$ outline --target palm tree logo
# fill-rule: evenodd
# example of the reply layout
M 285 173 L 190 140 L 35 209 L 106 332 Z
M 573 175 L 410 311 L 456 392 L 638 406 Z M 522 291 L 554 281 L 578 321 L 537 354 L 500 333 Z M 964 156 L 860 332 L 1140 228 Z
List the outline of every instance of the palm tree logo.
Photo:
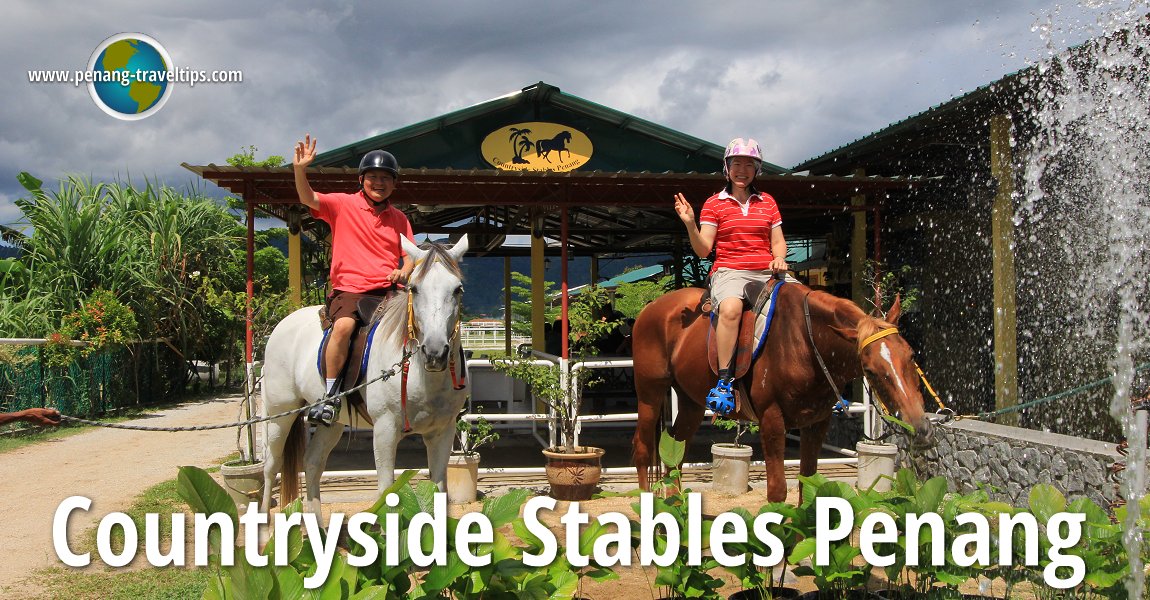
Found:
M 509 141 L 512 145 L 513 149 L 514 157 L 511 162 L 514 164 L 529 164 L 529 161 L 522 156 L 536 145 L 528 137 L 532 130 L 525 128 L 521 129 L 512 127 L 510 129 Z

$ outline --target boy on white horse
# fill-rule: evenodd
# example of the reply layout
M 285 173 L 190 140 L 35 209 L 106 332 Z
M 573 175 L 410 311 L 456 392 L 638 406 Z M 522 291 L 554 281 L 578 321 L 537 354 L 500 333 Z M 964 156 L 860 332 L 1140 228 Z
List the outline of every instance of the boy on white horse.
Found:
M 340 403 L 335 384 L 347 361 L 350 340 L 358 321 L 365 322 L 372 315 L 357 315 L 357 302 L 366 296 L 384 296 L 407 281 L 414 264 L 403 251 L 400 238 L 413 239 L 412 227 L 405 214 L 390 204 L 389 198 L 397 186 L 399 165 L 393 155 L 383 150 L 373 150 L 362 157 L 358 171 L 360 190 L 354 194 L 338 193 L 315 193 L 307 178 L 306 169 L 316 157 L 316 141 L 308 135 L 295 146 L 293 165 L 295 185 L 301 203 L 309 208 L 312 216 L 328 223 L 332 231 L 332 256 L 330 270 L 331 291 L 327 300 L 327 315 L 333 324 L 324 359 L 327 401 L 310 408 L 307 421 L 329 426 L 338 418 Z

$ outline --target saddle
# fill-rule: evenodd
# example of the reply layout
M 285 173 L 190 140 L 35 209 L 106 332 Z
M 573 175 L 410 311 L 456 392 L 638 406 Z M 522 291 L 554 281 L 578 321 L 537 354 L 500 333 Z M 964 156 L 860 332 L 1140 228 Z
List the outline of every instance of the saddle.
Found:
M 389 292 L 383 296 L 370 296 L 359 299 L 356 310 L 356 328 L 352 335 L 347 359 L 343 371 L 337 375 L 336 391 L 343 392 L 360 384 L 370 353 L 372 334 L 380 319 L 387 302 L 395 298 L 396 292 Z M 326 378 L 326 364 L 325 357 L 331 329 L 333 323 L 327 315 L 326 307 L 320 306 L 319 315 L 324 334 L 319 351 L 317 365 L 321 378 Z M 357 390 L 344 398 L 368 424 L 374 423 L 367 412 L 366 403 L 361 390 Z
M 736 403 L 736 413 L 748 419 L 757 420 L 750 403 L 743 401 L 749 397 L 744 379 L 754 358 L 760 354 L 765 343 L 773 315 L 774 304 L 770 301 L 785 282 L 773 280 L 769 282 L 751 282 L 744 287 L 744 297 L 756 299 L 749 308 L 744 302 L 744 310 L 741 315 L 735 350 L 732 359 L 730 375 L 735 384 L 732 388 L 734 392 Z M 712 312 L 707 339 L 708 361 L 713 374 L 717 375 L 719 371 L 717 346 L 714 332 L 717 320 Z M 701 301 L 701 307 L 711 303 L 708 289 Z

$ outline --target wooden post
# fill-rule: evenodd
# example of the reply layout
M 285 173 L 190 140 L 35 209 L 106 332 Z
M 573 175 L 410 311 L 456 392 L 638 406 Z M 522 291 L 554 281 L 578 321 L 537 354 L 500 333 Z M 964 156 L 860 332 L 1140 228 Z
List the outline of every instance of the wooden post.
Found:
M 867 306 L 867 298 L 873 294 L 872 290 L 868 289 L 864 280 L 867 255 L 867 211 L 859 208 L 866 205 L 866 195 L 852 195 L 851 204 L 853 209 L 853 225 L 851 235 L 850 257 L 851 261 L 852 285 L 851 297 L 854 302 L 865 310 Z M 865 169 L 859 168 L 854 170 L 854 177 L 862 179 L 865 175 Z
M 543 233 L 544 219 L 542 213 L 536 213 L 532 218 L 531 272 L 532 284 L 531 302 L 532 308 L 532 347 L 536 350 L 542 350 L 546 347 L 544 326 L 545 322 L 546 297 L 545 292 L 545 251 L 546 245 Z
M 1009 115 L 1001 114 L 992 117 L 990 121 L 991 173 L 998 183 L 991 211 L 992 241 L 994 350 L 995 366 L 995 394 L 996 410 L 1016 406 L 1018 402 L 1018 378 L 1016 280 L 1014 257 L 1014 235 L 1013 216 L 1014 173 L 1011 145 L 1011 123 Z M 1008 425 L 1018 425 L 1019 417 L 1017 411 L 1002 414 L 998 422 Z
M 292 228 L 289 227 L 288 244 L 289 290 L 289 300 L 299 306 L 302 302 L 302 255 L 301 232 L 298 227 Z M 289 218 L 299 219 L 298 213 L 293 213 L 294 216 Z

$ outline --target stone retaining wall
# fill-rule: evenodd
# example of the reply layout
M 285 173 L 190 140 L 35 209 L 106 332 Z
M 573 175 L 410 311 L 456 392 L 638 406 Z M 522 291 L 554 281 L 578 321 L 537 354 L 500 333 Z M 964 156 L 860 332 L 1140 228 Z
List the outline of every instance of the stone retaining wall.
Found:
M 1087 497 L 1104 508 L 1120 496 L 1118 486 L 1107 476 L 1110 465 L 1125 460 L 1116 450 L 1116 444 L 971 420 L 963 420 L 936 427 L 935 447 L 924 450 L 907 452 L 907 436 L 894 436 L 899 446 L 896 468 L 909 466 L 923 479 L 938 476 L 946 477 L 953 491 L 967 493 L 985 486 L 993 499 L 1005 501 L 1020 507 L 1028 505 L 1028 492 L 1035 484 L 1048 483 L 1062 491 L 1068 498 Z

